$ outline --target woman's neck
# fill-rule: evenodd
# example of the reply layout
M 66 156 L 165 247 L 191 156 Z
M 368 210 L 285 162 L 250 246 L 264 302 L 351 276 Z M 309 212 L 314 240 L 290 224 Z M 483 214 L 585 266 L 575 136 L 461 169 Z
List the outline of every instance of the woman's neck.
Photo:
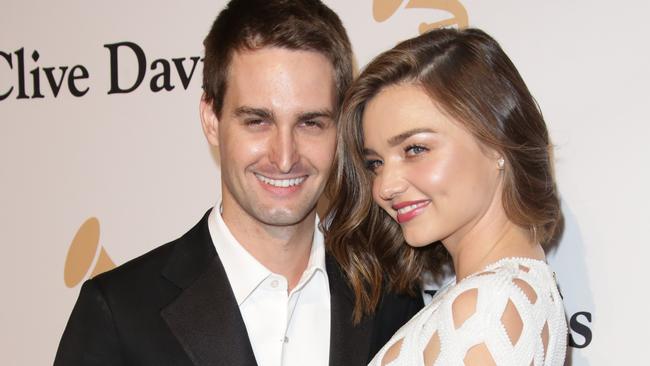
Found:
M 530 232 L 526 229 L 516 225 L 509 220 L 505 217 L 491 220 L 476 225 L 464 235 L 453 237 L 443 240 L 443 244 L 449 252 L 452 258 L 457 279 L 460 280 L 472 274 L 480 271 L 488 265 L 506 257 L 524 257 L 542 260 L 545 258 L 543 250 L 539 244 L 534 242 Z

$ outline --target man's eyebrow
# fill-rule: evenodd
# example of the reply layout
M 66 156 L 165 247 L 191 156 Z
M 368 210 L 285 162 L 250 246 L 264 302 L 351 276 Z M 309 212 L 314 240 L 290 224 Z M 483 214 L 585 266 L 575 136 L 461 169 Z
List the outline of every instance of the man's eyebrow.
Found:
M 416 128 L 404 132 L 394 136 L 388 139 L 387 141 L 390 146 L 395 146 L 401 143 L 408 138 L 416 134 L 423 133 L 435 133 L 435 131 L 429 128 Z
M 306 112 L 299 114 L 298 119 L 298 120 L 303 121 L 304 121 L 316 118 L 322 118 L 322 117 L 331 119 L 335 118 L 332 116 L 334 116 L 332 111 L 328 109 L 321 109 L 323 110 L 318 110 L 314 111 Z
M 246 106 L 241 106 L 236 108 L 234 112 L 235 117 L 241 117 L 245 115 L 253 115 L 261 118 L 272 119 L 274 118 L 273 112 L 271 110 L 264 108 L 257 108 Z

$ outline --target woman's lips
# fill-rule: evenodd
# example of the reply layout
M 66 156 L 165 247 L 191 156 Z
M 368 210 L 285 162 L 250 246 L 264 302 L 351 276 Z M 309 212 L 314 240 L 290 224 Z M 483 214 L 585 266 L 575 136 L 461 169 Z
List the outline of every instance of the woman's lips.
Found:
M 417 201 L 412 201 L 402 202 L 398 204 L 393 205 L 392 208 L 397 211 L 396 220 L 401 224 L 411 220 L 416 217 L 423 212 L 426 207 L 430 204 L 431 200 L 419 200 Z

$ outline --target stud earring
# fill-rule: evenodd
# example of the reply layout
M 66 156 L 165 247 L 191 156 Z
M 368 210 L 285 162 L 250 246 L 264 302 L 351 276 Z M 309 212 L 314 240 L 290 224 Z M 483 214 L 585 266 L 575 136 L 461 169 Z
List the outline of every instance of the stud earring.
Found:
M 497 161 L 498 169 L 500 170 L 504 170 L 505 165 L 505 161 L 503 157 L 500 157 Z

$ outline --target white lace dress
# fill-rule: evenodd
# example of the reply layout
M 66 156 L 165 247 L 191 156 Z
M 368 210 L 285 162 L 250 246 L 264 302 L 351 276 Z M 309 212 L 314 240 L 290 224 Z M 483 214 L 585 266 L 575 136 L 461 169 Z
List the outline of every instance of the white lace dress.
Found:
M 567 334 L 567 326 L 562 300 L 557 287 L 554 274 L 545 262 L 526 258 L 506 258 L 488 266 L 481 272 L 469 276 L 456 284 L 454 279 L 439 291 L 432 301 L 399 330 L 371 361 L 370 366 L 381 366 L 385 355 L 392 345 L 401 341 L 399 355 L 387 365 L 394 366 L 424 366 L 424 349 L 435 334 L 439 340 L 439 352 L 432 365 L 463 365 L 468 350 L 477 345 L 484 345 L 498 366 L 522 366 L 535 365 L 562 366 L 565 358 Z M 474 313 L 457 327 L 454 323 L 454 301 L 469 290 L 474 297 L 476 305 Z M 513 343 L 501 320 L 507 305 L 512 313 L 512 305 L 521 321 L 521 333 Z M 543 338 L 549 339 L 545 345 Z

